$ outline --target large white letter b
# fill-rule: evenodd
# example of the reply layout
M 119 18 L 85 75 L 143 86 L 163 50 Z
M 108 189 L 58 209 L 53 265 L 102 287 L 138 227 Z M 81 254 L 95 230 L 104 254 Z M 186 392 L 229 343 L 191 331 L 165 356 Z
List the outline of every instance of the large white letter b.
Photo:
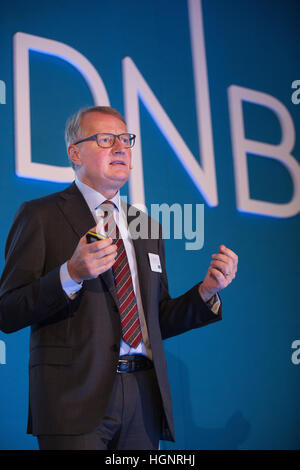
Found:
M 300 210 L 300 166 L 296 159 L 291 155 L 295 142 L 295 131 L 293 121 L 286 107 L 278 100 L 272 96 L 264 93 L 233 85 L 228 89 L 232 141 L 234 161 L 235 180 L 237 199 L 237 207 L 242 211 L 285 218 L 296 215 Z M 247 153 L 275 159 L 281 162 L 287 169 L 292 179 L 294 188 L 294 193 L 291 201 L 281 204 L 257 200 L 250 198 L 247 159 Z M 273 110 L 276 114 L 279 120 L 282 131 L 282 139 L 280 145 L 273 145 L 248 139 L 245 138 L 242 104 L 245 101 L 265 106 Z

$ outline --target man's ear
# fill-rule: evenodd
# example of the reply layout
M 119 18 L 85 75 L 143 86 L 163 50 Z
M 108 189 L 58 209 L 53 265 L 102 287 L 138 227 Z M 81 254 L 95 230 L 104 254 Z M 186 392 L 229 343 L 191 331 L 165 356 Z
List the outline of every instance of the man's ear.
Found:
M 75 165 L 80 166 L 82 165 L 82 162 L 81 162 L 79 150 L 77 146 L 73 144 L 70 144 L 67 150 L 69 158 Z

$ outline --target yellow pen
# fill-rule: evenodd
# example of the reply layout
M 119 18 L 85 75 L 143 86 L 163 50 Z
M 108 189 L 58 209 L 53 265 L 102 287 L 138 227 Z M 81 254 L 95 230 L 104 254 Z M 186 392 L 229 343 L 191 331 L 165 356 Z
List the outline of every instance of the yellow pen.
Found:
M 91 231 L 88 231 L 86 235 L 87 242 L 90 243 L 97 241 L 106 239 L 107 237 L 104 236 Z

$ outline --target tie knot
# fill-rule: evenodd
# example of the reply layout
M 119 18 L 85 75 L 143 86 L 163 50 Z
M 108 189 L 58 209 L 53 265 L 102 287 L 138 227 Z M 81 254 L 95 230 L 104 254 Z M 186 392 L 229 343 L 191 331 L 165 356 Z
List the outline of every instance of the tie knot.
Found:
M 115 206 L 116 207 L 114 203 L 115 202 L 113 202 L 109 200 L 105 200 L 101 205 L 102 206 L 107 206 L 112 208 L 112 210 Z
M 114 209 L 116 206 L 114 203 L 108 200 L 105 200 L 105 201 L 97 206 L 95 210 L 98 217 L 105 218 L 113 214 Z
M 111 201 L 107 200 L 102 203 L 101 203 L 99 207 L 104 211 L 104 216 L 108 214 L 112 214 L 114 210 L 115 207 L 116 209 L 116 205 Z
M 106 234 L 110 237 L 116 240 L 118 231 L 114 218 L 113 213 L 113 211 L 116 206 L 114 203 L 108 200 L 105 200 L 105 201 L 97 207 L 101 210 L 98 213 L 98 217 L 102 218 L 103 227 Z

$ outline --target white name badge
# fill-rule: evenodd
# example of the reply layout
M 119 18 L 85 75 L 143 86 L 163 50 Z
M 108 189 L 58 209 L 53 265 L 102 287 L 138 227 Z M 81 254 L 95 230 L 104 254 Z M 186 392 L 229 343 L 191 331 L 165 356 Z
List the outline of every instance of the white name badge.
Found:
M 160 264 L 160 259 L 159 255 L 151 253 L 148 253 L 151 269 L 152 271 L 157 272 L 162 272 L 161 263 Z

